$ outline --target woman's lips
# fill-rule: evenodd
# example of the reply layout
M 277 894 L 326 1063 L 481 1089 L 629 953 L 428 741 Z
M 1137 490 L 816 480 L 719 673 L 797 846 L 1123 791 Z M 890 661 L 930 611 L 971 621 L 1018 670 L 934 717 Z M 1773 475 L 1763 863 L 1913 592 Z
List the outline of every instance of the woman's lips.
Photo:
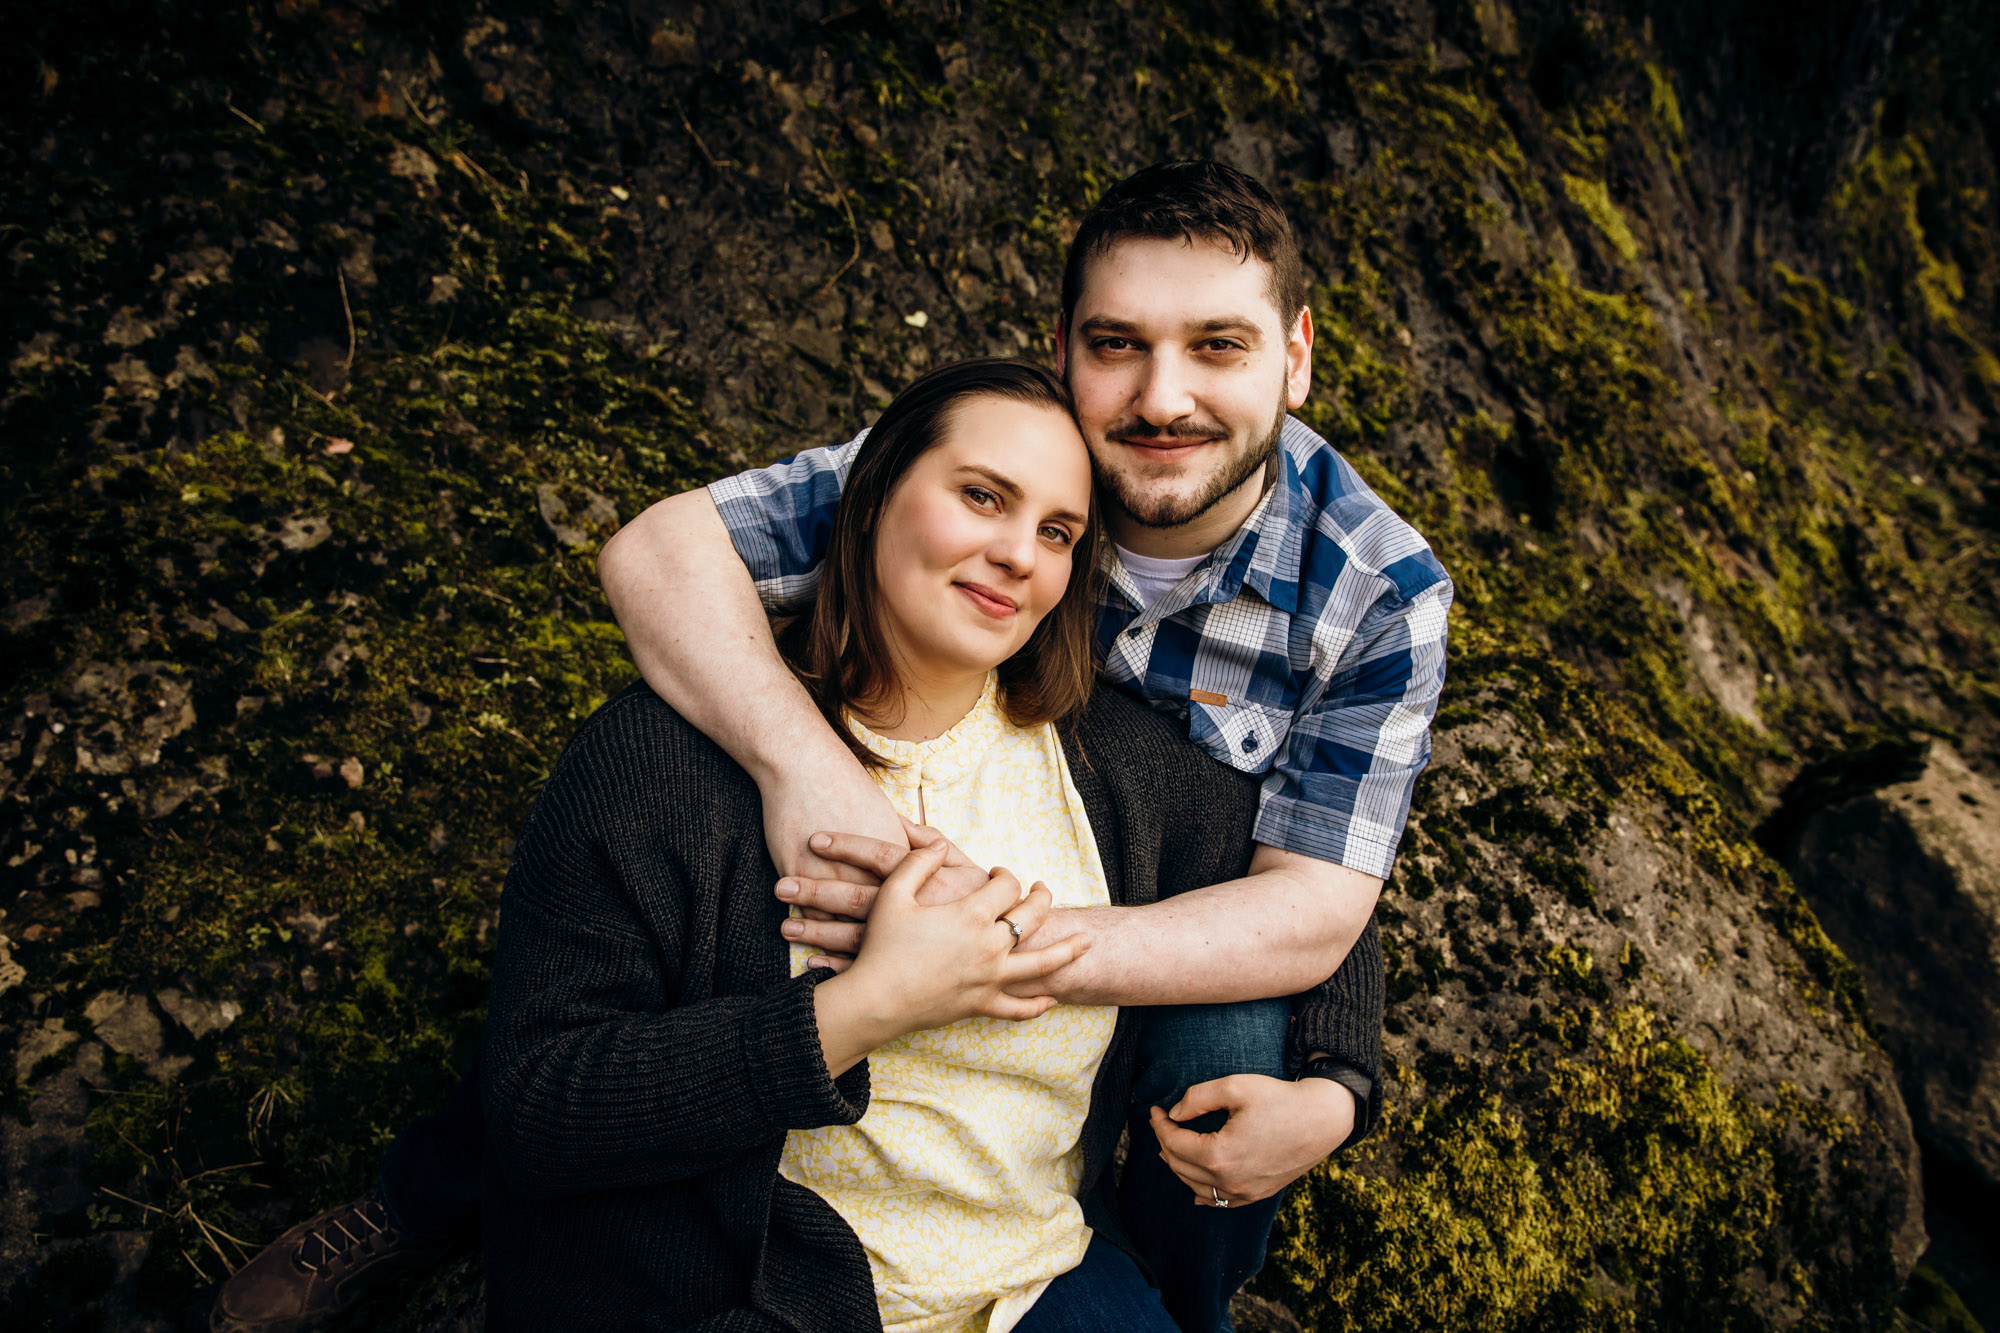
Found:
M 1009 619 L 1017 613 L 1018 605 L 1014 600 L 979 584 L 960 582 L 952 585 L 967 596 L 974 606 L 984 614 L 996 619 Z

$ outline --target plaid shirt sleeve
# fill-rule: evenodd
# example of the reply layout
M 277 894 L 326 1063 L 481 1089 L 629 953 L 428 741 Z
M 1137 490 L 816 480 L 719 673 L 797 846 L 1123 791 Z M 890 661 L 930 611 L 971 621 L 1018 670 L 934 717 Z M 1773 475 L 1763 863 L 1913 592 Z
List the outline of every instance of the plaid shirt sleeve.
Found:
M 810 449 L 768 467 L 747 471 L 711 484 L 707 487 L 736 549 L 752 577 L 767 612 L 793 611 L 815 591 L 841 492 L 850 467 L 867 432 L 842 445 Z
M 1346 647 L 1331 663 L 1318 694 L 1304 696 L 1263 790 L 1255 841 L 1385 878 L 1391 873 L 1418 777 L 1430 756 L 1429 728 L 1445 677 L 1446 622 L 1453 591 L 1449 578 L 1431 562 L 1438 576 L 1405 598 L 1391 587 L 1361 620 Z

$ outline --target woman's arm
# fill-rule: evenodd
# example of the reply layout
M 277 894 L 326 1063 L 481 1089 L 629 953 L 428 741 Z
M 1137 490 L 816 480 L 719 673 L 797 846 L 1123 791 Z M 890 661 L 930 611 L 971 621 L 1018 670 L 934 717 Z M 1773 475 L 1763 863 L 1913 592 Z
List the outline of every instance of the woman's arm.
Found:
M 855 1068 L 870 1050 L 897 1036 L 974 1014 L 1028 1019 L 1054 1003 L 1046 997 L 1018 999 L 1003 990 L 1063 966 L 1089 946 L 1086 938 L 1045 951 L 1015 953 L 1003 912 L 1031 931 L 1049 909 L 1046 889 L 1022 900 L 1017 882 L 1003 872 L 964 900 L 933 906 L 916 903 L 915 891 L 942 858 L 942 848 L 913 856 L 883 885 L 877 941 L 835 985 L 824 971 L 789 980 L 765 993 L 680 1003 L 680 967 L 720 968 L 725 951 L 779 949 L 762 931 L 705 910 L 724 885 L 688 877 L 723 875 L 729 856 L 677 854 L 653 831 L 677 827 L 705 830 L 704 807 L 742 801 L 750 784 L 715 780 L 719 752 L 655 699 L 634 694 L 599 713 L 565 755 L 525 827 L 505 890 L 487 1033 L 483 1095 L 491 1143 L 511 1186 L 525 1195 L 561 1195 L 692 1178 L 794 1128 L 854 1122 L 866 1107 L 866 1072 Z M 755 840 L 754 814 L 739 813 L 731 837 Z M 676 784 L 674 774 L 702 773 L 707 780 Z M 739 928 L 755 937 L 715 939 Z
M 760 996 L 721 998 L 655 1013 L 633 1012 L 621 1004 L 646 987 L 650 960 L 643 942 L 563 930 L 561 919 L 518 912 L 503 918 L 503 932 L 543 938 L 519 951 L 504 980 L 498 967 L 483 1070 L 488 1138 L 511 1187 L 525 1196 L 559 1196 L 697 1177 L 793 1128 L 853 1123 L 867 1107 L 867 1071 L 856 1068 L 837 1081 L 828 1070 L 817 1039 L 814 982 L 825 974 L 807 974 Z M 588 962 L 580 967 L 559 943 L 592 945 Z

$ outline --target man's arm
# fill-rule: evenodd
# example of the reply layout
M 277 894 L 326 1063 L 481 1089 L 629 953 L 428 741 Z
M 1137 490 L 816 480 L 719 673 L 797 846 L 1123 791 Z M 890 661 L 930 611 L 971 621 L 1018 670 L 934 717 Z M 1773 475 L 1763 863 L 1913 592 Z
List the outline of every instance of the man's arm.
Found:
M 1065 1003 L 1112 1005 L 1216 1003 L 1290 995 L 1309 990 L 1335 971 L 1371 917 L 1382 880 L 1344 867 L 1262 845 L 1256 848 L 1248 875 L 1141 906 L 1078 908 L 1055 911 L 1022 947 L 1045 947 L 1073 933 L 1087 932 L 1095 942 L 1090 952 L 1036 984 Z M 854 919 L 867 916 L 873 892 L 862 885 L 794 875 L 780 889 L 786 901 Z M 879 881 L 902 857 L 902 848 L 863 837 L 833 833 L 824 837 L 822 854 Z M 857 950 L 865 927 L 854 921 L 786 922 L 786 935 L 823 951 L 837 969 Z M 942 898 L 970 890 L 985 872 L 956 855 L 938 874 L 929 893 Z
M 1040 983 L 1064 1002 L 1115 1005 L 1218 1003 L 1290 995 L 1306 991 L 1337 970 L 1372 915 L 1383 881 L 1350 868 L 1259 844 L 1246 876 L 1139 906 L 1082 908 L 1053 913 L 1034 937 L 1039 948 L 1081 930 L 1096 941 L 1090 953 Z
M 656 503 L 619 531 L 599 554 L 599 577 L 641 673 L 656 693 L 750 773 L 763 796 L 767 842 L 779 871 L 849 879 L 851 870 L 815 857 L 805 841 L 815 829 L 839 828 L 907 848 L 902 822 L 886 797 L 832 730 L 779 655 L 760 596 L 707 489 L 699 488 Z

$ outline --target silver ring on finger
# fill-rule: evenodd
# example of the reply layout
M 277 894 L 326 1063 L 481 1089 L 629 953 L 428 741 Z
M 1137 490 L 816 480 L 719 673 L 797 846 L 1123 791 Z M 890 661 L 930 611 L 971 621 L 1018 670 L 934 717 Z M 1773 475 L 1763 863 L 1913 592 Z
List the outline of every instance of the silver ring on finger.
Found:
M 1008 928 L 1017 942 L 1023 937 L 1023 931 L 1018 922 L 1007 916 L 1003 916 L 997 919 L 998 923 L 1002 924 Z
M 1219 1208 L 1226 1208 L 1230 1205 L 1230 1201 L 1221 1195 L 1217 1189 L 1212 1184 L 1211 1193 L 1214 1201 L 1214 1205 Z

